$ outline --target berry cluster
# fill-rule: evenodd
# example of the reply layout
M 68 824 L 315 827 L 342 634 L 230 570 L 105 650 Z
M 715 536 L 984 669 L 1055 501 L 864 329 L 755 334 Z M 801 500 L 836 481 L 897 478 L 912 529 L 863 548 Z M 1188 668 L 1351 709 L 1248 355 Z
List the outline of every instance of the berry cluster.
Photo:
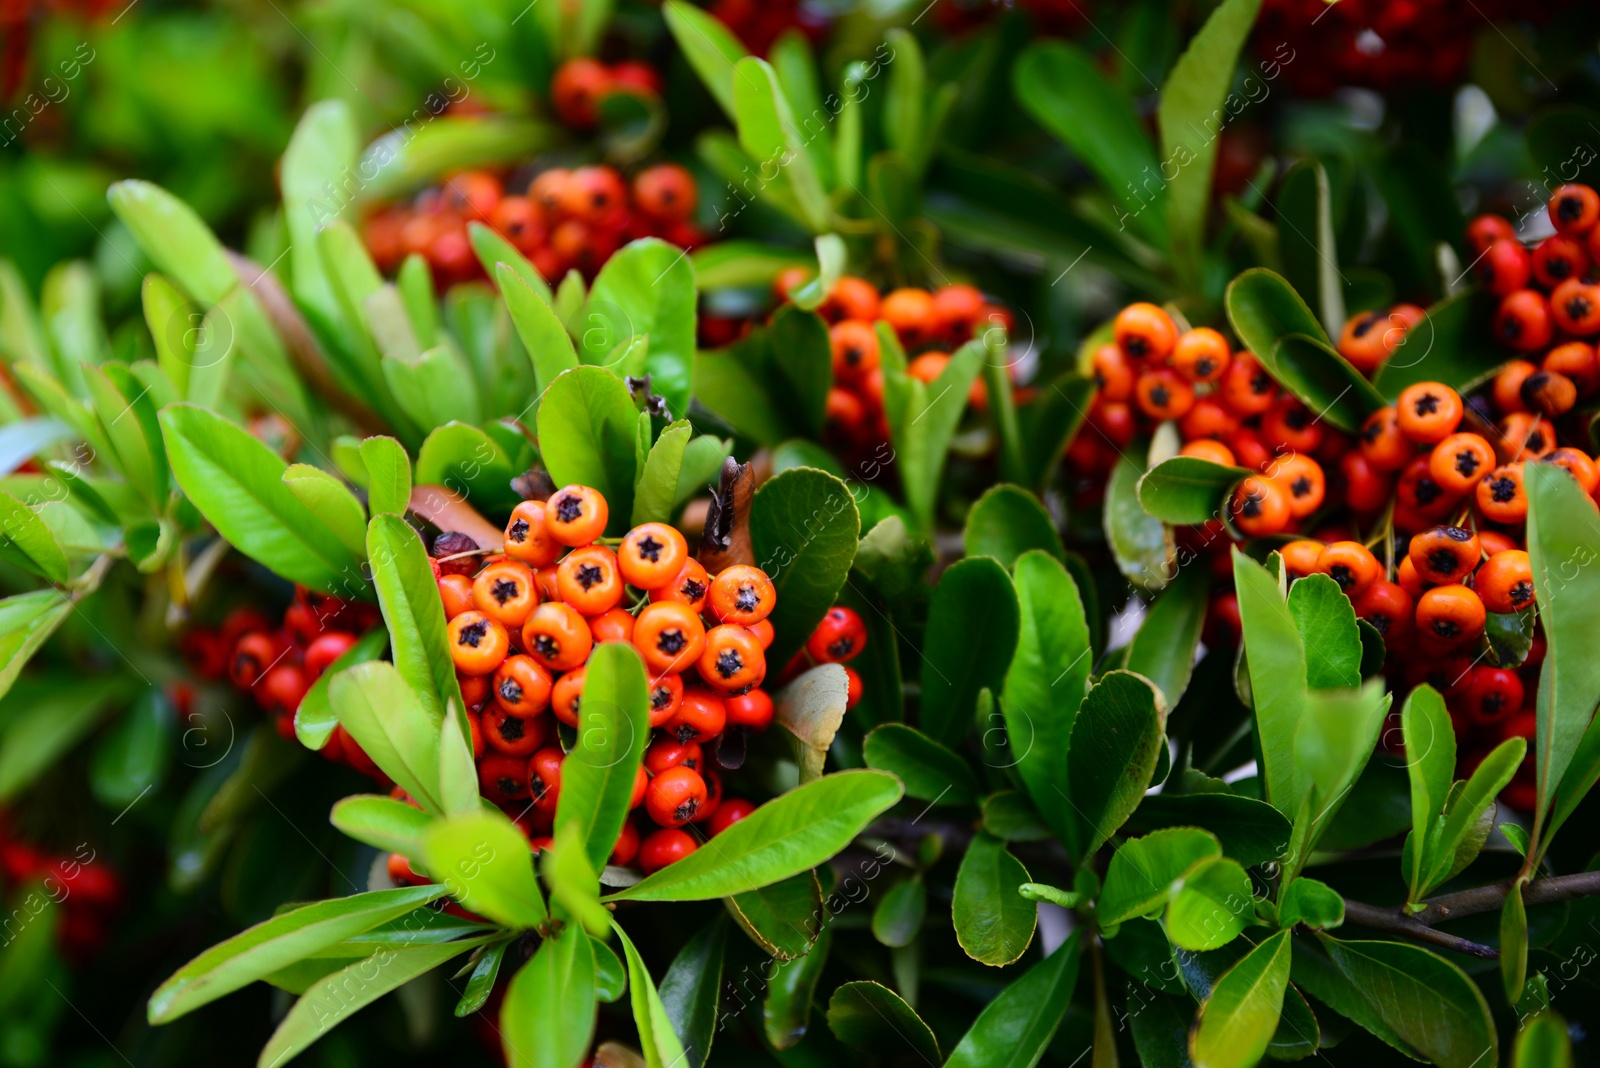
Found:
M 550 86 L 551 103 L 557 114 L 564 123 L 579 129 L 590 129 L 598 123 L 602 101 L 614 94 L 625 93 L 650 99 L 660 98 L 661 82 L 658 72 L 649 64 L 635 60 L 624 60 L 608 65 L 592 58 L 578 57 L 564 62 L 556 71 Z
M 953 283 L 934 291 L 903 287 L 883 295 L 870 281 L 854 276 L 840 277 L 817 310 L 829 324 L 834 385 L 827 398 L 827 432 L 834 443 L 847 450 L 861 450 L 888 440 L 880 346 L 875 324 L 881 320 L 890 326 L 910 359 L 906 371 L 921 381 L 931 383 L 943 371 L 952 350 L 991 326 L 1009 331 L 1012 324 L 1008 310 L 989 302 L 975 286 Z M 780 273 L 774 286 L 781 302 L 813 276 L 809 269 L 796 267 Z M 968 402 L 981 409 L 987 402 L 987 390 L 981 379 L 972 385 Z
M 406 203 L 381 208 L 366 219 L 364 231 L 366 246 L 380 269 L 392 273 L 409 254 L 426 258 L 440 287 L 482 276 L 483 271 L 469 238 L 468 223 L 486 223 L 520 251 L 553 284 L 573 268 L 590 278 L 626 241 L 654 235 L 686 248 L 701 243 L 702 234 L 692 221 L 699 191 L 691 173 L 676 164 L 658 164 L 638 171 L 629 183 L 616 169 L 603 165 L 543 169 L 515 193 L 505 177 L 483 171 L 462 171 Z
M 43 910 L 46 897 L 59 908 L 56 932 L 57 945 L 66 955 L 81 961 L 105 943 L 111 918 L 122 901 L 122 883 L 109 864 L 96 858 L 93 849 L 84 857 L 85 845 L 73 854 L 48 853 L 13 836 L 4 821 L 0 821 L 0 881 L 16 890 L 39 884 L 27 894 L 6 902 L 6 943 L 15 939 L 20 932 L 19 924 L 29 922 Z
M 182 650 L 194 673 L 205 680 L 226 678 L 239 689 L 247 692 L 271 718 L 278 733 L 287 740 L 296 741 L 295 718 L 306 692 L 334 662 L 355 644 L 360 635 L 381 622 L 376 607 L 315 593 L 300 586 L 276 625 L 262 612 L 249 606 L 228 613 L 219 629 L 193 627 L 182 638 Z M 345 764 L 379 781 L 388 782 L 384 774 L 342 726 L 337 727 L 319 753 L 332 762 Z
M 577 728 L 588 659 L 599 642 L 631 643 L 650 674 L 650 725 L 656 731 L 635 784 L 633 803 L 647 818 L 631 817 L 616 845 L 612 862 L 654 871 L 692 852 L 698 841 L 685 827 L 697 823 L 711 836 L 754 810 L 750 801 L 723 796 L 720 774 L 727 732 L 764 730 L 774 719 L 773 699 L 761 687 L 767 676 L 766 651 L 772 641 L 776 589 L 761 568 L 733 564 L 712 575 L 691 555 L 684 535 L 668 523 L 643 523 L 616 540 L 603 538 L 609 516 L 607 500 L 593 488 L 575 484 L 517 506 L 505 530 L 503 551 L 486 557 L 466 534 L 442 532 L 431 546 L 447 621 L 448 644 L 468 710 L 483 795 L 512 811 L 536 848 L 544 847 L 556 807 L 565 752 L 557 725 Z M 819 629 L 822 659 L 841 661 L 860 651 L 866 631 L 852 612 L 854 629 L 832 616 Z

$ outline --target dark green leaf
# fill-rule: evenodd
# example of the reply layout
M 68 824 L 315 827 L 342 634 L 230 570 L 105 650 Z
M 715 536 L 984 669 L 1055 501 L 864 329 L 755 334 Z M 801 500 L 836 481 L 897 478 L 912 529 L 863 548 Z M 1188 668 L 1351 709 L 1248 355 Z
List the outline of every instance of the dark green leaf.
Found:
M 1076 840 L 1080 857 L 1090 857 L 1116 832 L 1136 808 L 1151 782 L 1164 740 L 1166 709 L 1162 698 L 1147 679 L 1127 671 L 1113 671 L 1103 675 L 1087 693 L 1072 725 L 1068 760 L 1071 806 L 1082 825 Z
M 969 805 L 974 802 L 978 791 L 978 783 L 966 759 L 906 724 L 891 723 L 877 727 L 867 735 L 862 746 L 867 766 L 895 774 L 905 784 L 906 796 L 934 804 Z
M 1309 702 L 1306 653 L 1277 581 L 1267 569 L 1234 548 L 1232 555 L 1251 686 L 1261 751 L 1261 767 L 1266 799 L 1292 820 L 1297 817 L 1303 789 L 1295 759 L 1295 734 Z
M 1150 680 L 1161 694 L 1168 709 L 1175 708 L 1189 684 L 1200 634 L 1207 610 L 1210 576 L 1204 568 L 1191 567 L 1180 571 L 1175 579 L 1151 604 L 1128 649 L 1125 668 Z
M 860 522 L 854 499 L 844 483 L 825 472 L 810 468 L 795 468 L 771 478 L 758 489 L 750 505 L 749 530 L 755 562 L 771 577 L 778 600 L 771 617 L 777 635 L 766 656 L 774 666 L 787 663 L 833 604 L 846 579 L 856 551 Z
M 1210 461 L 1188 456 L 1174 456 L 1150 468 L 1137 482 L 1137 497 L 1145 511 L 1166 523 L 1177 525 L 1201 524 L 1222 517 L 1230 488 L 1249 474 L 1245 469 L 1217 464 Z
M 1171 580 L 1176 570 L 1174 541 L 1171 529 L 1159 519 L 1147 512 L 1139 500 L 1138 487 L 1146 470 L 1139 461 L 1124 452 L 1114 467 L 1106 488 L 1103 519 L 1106 536 L 1118 566 L 1124 576 L 1142 589 L 1159 589 Z
M 499 941 L 484 948 L 474 965 L 454 1010 L 454 1015 L 459 1018 L 469 1016 L 479 1011 L 485 1005 L 493 990 L 507 949 L 513 944 L 509 941 Z
M 1034 903 L 1022 897 L 1017 889 L 1030 880 L 1026 868 L 1009 853 L 999 839 L 980 833 L 973 838 L 958 870 L 951 908 L 957 939 L 968 955 L 984 964 L 1000 966 L 1018 961 L 1031 942 L 1037 920 L 1037 909 Z
M 715 846 L 702 849 L 612 896 L 606 900 L 670 901 L 705 900 L 741 893 L 798 874 L 824 862 L 855 837 L 870 821 L 900 799 L 902 789 L 895 777 L 868 769 L 838 772 L 801 786 L 765 804 L 718 835 Z
M 685 58 L 730 119 L 736 118 L 734 102 L 734 65 L 748 54 L 739 41 L 721 20 L 710 14 L 682 0 L 670 0 L 662 6 L 665 20 Z
M 813 998 L 824 967 L 828 960 L 833 934 L 831 926 L 824 925 L 816 943 L 809 953 L 799 959 L 777 964 L 776 974 L 767 989 L 763 1007 L 763 1026 L 766 1039 L 775 1049 L 784 1050 L 792 1048 L 805 1036 L 810 1023 Z
M 872 929 L 874 937 L 882 944 L 895 948 L 901 948 L 911 945 L 921 930 L 927 907 L 927 892 L 921 876 L 914 876 L 890 887 L 881 897 L 873 912 Z
M 987 797 L 982 804 L 983 828 L 989 833 L 1005 841 L 1040 841 L 1052 837 L 1052 832 L 1040 814 L 1022 793 L 1012 790 L 1003 790 Z
M 963 560 L 945 570 L 933 592 L 923 646 L 920 718 L 922 730 L 936 741 L 949 745 L 958 743 L 970 730 L 980 689 L 999 690 L 1018 643 L 1020 621 L 1017 594 L 1005 569 L 992 558 L 979 557 Z
M 159 689 L 151 688 L 141 695 L 96 745 L 90 771 L 90 786 L 96 798 L 109 807 L 122 808 L 138 800 L 145 792 L 161 785 L 170 761 L 176 712 Z
M 1300 294 L 1314 304 L 1328 337 L 1338 337 L 1345 324 L 1344 280 L 1340 273 L 1332 216 L 1331 194 L 1327 172 L 1317 159 L 1303 159 L 1290 168 L 1284 177 L 1277 196 L 1278 244 L 1286 278 Z
M 1022 554 L 1033 549 L 1043 550 L 1060 559 L 1066 554 L 1059 533 L 1041 503 L 1027 491 L 1012 485 L 1000 484 L 990 488 L 972 506 L 967 515 L 963 538 L 966 556 L 988 555 L 995 558 L 1009 570 Z
M 1075 931 L 1066 943 L 1005 988 L 984 1009 L 951 1054 L 944 1068 L 999 1068 L 1003 1066 L 1032 1066 L 1039 1062 L 1055 1034 L 1071 1000 L 1077 979 L 1080 933 Z
M 885 405 L 894 452 L 908 508 L 923 532 L 932 529 L 943 472 L 952 440 L 968 401 L 969 391 L 985 359 L 1000 358 L 988 352 L 983 340 L 972 340 L 955 351 L 939 376 L 927 385 L 892 366 L 889 358 L 885 358 Z M 886 323 L 879 322 L 880 349 L 898 344 Z
M 834 991 L 827 1010 L 829 1028 L 841 1042 L 862 1053 L 892 1056 L 907 1048 L 929 1064 L 938 1064 L 942 1058 L 938 1043 L 932 1031 L 903 998 L 877 982 L 859 981 L 843 984 Z
M 1291 334 L 1282 338 L 1270 356 L 1262 357 L 1262 362 L 1272 376 L 1320 417 L 1339 428 L 1352 433 L 1356 432 L 1371 413 L 1384 406 L 1384 399 L 1366 378 L 1325 342 L 1303 335 Z
M 1522 893 L 1522 881 L 1516 880 L 1512 884 L 1501 910 L 1499 930 L 1499 943 L 1501 974 L 1507 1001 L 1514 1005 L 1520 1000 L 1527 977 L 1529 932 L 1527 915 Z
M 1423 381 L 1438 381 L 1462 391 L 1489 378 L 1511 355 L 1496 339 L 1491 325 L 1500 299 L 1475 287 L 1449 297 L 1429 308 L 1425 320 L 1405 333 L 1402 343 L 1376 373 L 1374 384 L 1384 397 L 1392 401 L 1408 386 Z
M 683 948 L 673 960 L 660 986 L 660 999 L 686 1054 L 685 1064 L 695 1068 L 702 1068 L 708 1058 L 717 1027 L 727 929 L 727 922 L 714 922 L 701 929 Z
M 582 484 L 595 488 L 605 496 L 616 532 L 625 531 L 631 511 L 635 473 L 635 445 L 637 412 L 622 380 L 602 367 L 582 367 L 560 374 L 543 394 L 537 419 L 541 455 L 557 485 Z
M 1223 852 L 1247 867 L 1285 859 L 1291 834 L 1290 822 L 1273 807 L 1257 799 L 1226 793 L 1165 793 L 1146 796 L 1127 823 L 1126 829 L 1147 832 L 1169 827 L 1202 827 L 1214 834 L 1222 843 Z
M 815 871 L 805 871 L 786 879 L 726 898 L 725 905 L 738 924 L 765 953 L 778 960 L 791 960 L 803 956 L 811 950 L 820 930 L 823 899 L 820 885 Z
M 108 678 L 93 678 L 71 685 L 56 684 L 47 695 L 30 695 L 26 706 L 9 710 L 0 729 L 0 803 L 18 796 L 93 730 L 114 698 L 127 688 L 126 680 L 113 675 Z M 72 609 L 71 603 L 57 591 L 47 590 L 0 600 L 0 657 L 7 659 L 0 681 L 8 691 L 27 660 Z M 10 697 L 13 707 L 23 699 L 20 691 Z

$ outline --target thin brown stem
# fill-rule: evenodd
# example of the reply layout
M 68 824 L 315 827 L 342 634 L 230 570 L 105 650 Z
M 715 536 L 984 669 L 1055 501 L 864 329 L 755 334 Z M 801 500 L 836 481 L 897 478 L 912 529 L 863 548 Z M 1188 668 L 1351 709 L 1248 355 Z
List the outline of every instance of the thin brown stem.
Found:
M 1508 881 L 1438 896 L 1425 901 L 1421 909 L 1408 916 L 1401 907 L 1377 906 L 1345 899 L 1346 919 L 1362 926 L 1403 935 L 1424 942 L 1485 959 L 1495 959 L 1499 955 L 1495 949 L 1433 929 L 1434 924 L 1473 915 L 1500 910 L 1516 880 Z M 1522 892 L 1525 905 L 1547 904 L 1600 895 L 1600 872 L 1583 872 L 1534 880 L 1524 887 Z

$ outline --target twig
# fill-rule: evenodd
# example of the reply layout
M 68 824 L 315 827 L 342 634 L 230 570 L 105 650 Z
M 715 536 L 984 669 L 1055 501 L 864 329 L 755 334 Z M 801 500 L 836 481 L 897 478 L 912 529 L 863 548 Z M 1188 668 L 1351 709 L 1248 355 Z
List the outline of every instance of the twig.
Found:
M 1416 913 L 1408 916 L 1401 908 L 1377 906 L 1345 899 L 1346 918 L 1363 926 L 1404 935 L 1424 942 L 1485 959 L 1498 959 L 1498 952 L 1490 947 L 1435 930 L 1432 925 L 1449 920 L 1499 910 L 1510 893 L 1513 881 L 1508 881 L 1443 895 L 1426 900 Z M 1523 888 L 1523 900 L 1526 905 L 1547 904 L 1600 895 L 1600 872 L 1583 872 L 1538 879 Z

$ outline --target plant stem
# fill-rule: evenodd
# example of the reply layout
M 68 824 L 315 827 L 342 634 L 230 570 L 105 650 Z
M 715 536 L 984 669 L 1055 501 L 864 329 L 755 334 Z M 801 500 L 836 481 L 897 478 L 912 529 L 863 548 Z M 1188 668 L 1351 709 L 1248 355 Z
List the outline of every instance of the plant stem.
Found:
M 1415 915 L 1407 916 L 1400 907 L 1377 906 L 1345 899 L 1346 918 L 1365 927 L 1402 934 L 1420 941 L 1485 959 L 1497 959 L 1499 954 L 1495 949 L 1433 929 L 1431 925 L 1451 919 L 1500 910 L 1515 880 L 1508 881 L 1429 898 Z M 1523 897 L 1526 905 L 1546 904 L 1600 895 L 1600 872 L 1581 873 L 1537 879 L 1524 886 Z

